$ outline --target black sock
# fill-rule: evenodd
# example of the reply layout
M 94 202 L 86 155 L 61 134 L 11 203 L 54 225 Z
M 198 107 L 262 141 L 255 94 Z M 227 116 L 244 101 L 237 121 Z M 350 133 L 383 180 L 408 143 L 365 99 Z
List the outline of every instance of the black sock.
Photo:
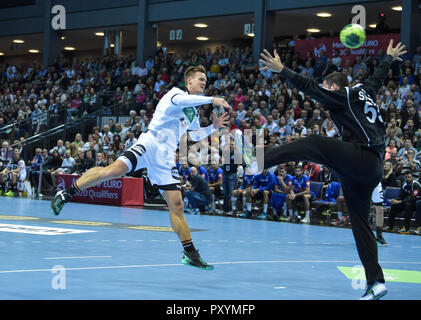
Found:
M 378 238 L 382 237 L 382 227 L 376 227 L 376 233 Z
M 182 240 L 182 244 L 185 252 L 190 253 L 188 252 L 192 252 L 196 250 L 193 243 L 191 239 L 183 241 Z
M 81 191 L 76 184 L 76 182 L 74 182 L 67 190 L 66 188 L 66 192 L 70 194 L 72 197 L 76 192 L 80 192 Z

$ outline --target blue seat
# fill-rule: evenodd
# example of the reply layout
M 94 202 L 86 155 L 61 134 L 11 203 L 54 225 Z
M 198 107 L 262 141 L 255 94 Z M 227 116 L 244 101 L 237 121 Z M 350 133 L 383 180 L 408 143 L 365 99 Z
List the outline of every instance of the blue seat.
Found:
M 396 199 L 399 197 L 401 190 L 400 188 L 394 187 L 386 187 L 386 188 L 383 193 L 383 206 L 386 210 L 387 209 L 391 207 L 391 205 L 389 201 L 391 199 Z
M 338 182 L 331 182 L 326 189 L 326 190 L 322 200 L 315 201 L 311 204 L 316 205 L 334 205 L 336 204 L 336 200 L 340 194 L 341 188 L 341 184 Z
M 315 199 L 322 199 L 322 192 L 323 182 L 311 182 L 310 188 L 313 193 L 314 193 Z

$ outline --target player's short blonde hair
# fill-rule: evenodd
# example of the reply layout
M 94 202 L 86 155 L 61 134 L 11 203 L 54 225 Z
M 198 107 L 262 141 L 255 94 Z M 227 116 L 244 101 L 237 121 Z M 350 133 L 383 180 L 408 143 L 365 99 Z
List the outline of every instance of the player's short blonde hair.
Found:
M 195 73 L 200 72 L 206 74 L 206 70 L 204 66 L 200 65 L 196 66 L 191 66 L 187 68 L 184 74 L 184 80 L 187 85 L 187 78 L 195 75 Z

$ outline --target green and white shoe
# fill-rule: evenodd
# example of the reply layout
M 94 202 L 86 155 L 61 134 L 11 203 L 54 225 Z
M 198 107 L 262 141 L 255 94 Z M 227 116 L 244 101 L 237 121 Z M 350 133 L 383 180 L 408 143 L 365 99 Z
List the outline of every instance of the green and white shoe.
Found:
M 215 266 L 210 265 L 203 260 L 200 256 L 198 252 L 198 250 L 196 250 L 189 253 L 185 251 L 184 250 L 184 255 L 182 259 L 182 263 L 186 265 L 189 265 L 200 269 L 207 270 L 213 270 Z
M 64 190 L 62 190 L 57 192 L 54 198 L 51 202 L 51 209 L 56 216 L 60 213 L 63 207 L 72 197 L 69 193 Z
M 368 286 L 365 293 L 359 300 L 378 300 L 387 294 L 387 289 L 384 283 L 382 283 L 377 281 L 372 284 L 373 285 Z

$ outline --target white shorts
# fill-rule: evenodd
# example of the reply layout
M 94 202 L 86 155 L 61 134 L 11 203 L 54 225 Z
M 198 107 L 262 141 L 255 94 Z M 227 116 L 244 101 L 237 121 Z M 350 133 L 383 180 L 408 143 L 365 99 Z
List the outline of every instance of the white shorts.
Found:
M 373 191 L 372 196 L 372 203 L 375 204 L 382 204 L 383 202 L 383 194 L 382 185 L 380 182 L 375 188 Z
M 147 168 L 148 176 L 152 184 L 157 186 L 160 190 L 181 190 L 179 186 L 180 181 L 178 171 L 175 162 L 175 151 L 170 148 L 151 133 L 147 131 L 146 133 L 142 133 L 136 143 L 123 153 L 124 154 L 117 159 L 123 161 L 129 169 L 129 172 L 139 170 L 143 168 Z

